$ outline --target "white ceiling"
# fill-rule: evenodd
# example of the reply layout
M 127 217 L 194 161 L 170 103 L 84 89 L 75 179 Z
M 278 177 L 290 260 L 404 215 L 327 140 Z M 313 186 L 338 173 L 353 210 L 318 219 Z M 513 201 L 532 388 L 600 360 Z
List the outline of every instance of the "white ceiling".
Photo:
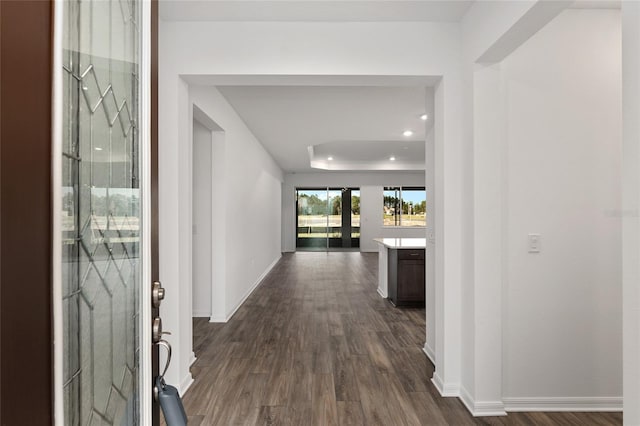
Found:
M 327 76 L 322 82 L 318 77 L 284 76 L 279 80 L 263 76 L 237 82 L 234 76 L 203 76 L 188 76 L 190 84 L 216 85 L 255 135 L 285 171 L 309 171 L 313 168 L 331 170 L 423 170 L 425 129 L 432 124 L 433 106 L 432 83 L 424 78 L 400 77 L 390 76 L 379 78 L 373 76 L 348 78 Z M 289 22 L 296 21 L 315 22 L 386 21 L 459 22 L 474 1 L 463 0 L 188 0 L 160 0 L 160 16 L 165 21 L 266 21 Z M 413 136 L 405 137 L 401 134 L 406 128 L 415 131 Z M 425 112 L 431 117 L 425 124 L 419 117 Z M 388 160 L 393 155 L 396 161 Z
M 160 16 L 163 20 L 180 21 L 303 21 L 311 22 L 330 21 L 414 21 L 437 22 L 459 22 L 474 1 L 463 0 L 294 0 L 160 0 Z
M 433 89 L 422 86 L 385 87 L 363 86 L 219 86 L 218 88 L 250 129 L 284 171 L 309 171 L 313 168 L 332 170 L 424 170 L 425 159 L 424 142 L 426 129 L 431 127 L 433 120 Z M 403 131 L 409 129 L 415 133 L 410 137 L 403 136 Z M 424 112 L 430 117 L 426 122 L 419 119 Z M 388 160 L 392 156 L 396 157 L 395 161 Z

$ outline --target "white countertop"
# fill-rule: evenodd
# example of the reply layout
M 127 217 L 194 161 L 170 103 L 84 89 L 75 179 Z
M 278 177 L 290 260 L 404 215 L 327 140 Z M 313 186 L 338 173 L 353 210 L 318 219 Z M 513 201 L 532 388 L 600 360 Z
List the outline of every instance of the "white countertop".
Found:
M 382 245 L 392 249 L 424 249 L 426 246 L 426 238 L 377 238 L 373 240 Z

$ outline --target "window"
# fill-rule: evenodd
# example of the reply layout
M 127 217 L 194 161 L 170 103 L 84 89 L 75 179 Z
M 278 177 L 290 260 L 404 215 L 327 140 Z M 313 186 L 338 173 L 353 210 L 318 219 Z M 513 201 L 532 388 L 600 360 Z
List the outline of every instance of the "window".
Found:
M 340 247 L 344 248 L 359 247 L 360 227 L 360 193 L 359 188 L 348 188 L 296 188 L 297 211 L 296 230 L 297 234 L 296 247 L 301 248 L 325 248 Z
M 383 226 L 423 227 L 426 226 L 426 192 L 425 187 L 385 187 L 383 194 Z
M 354 238 L 360 238 L 360 189 L 351 189 L 351 228 L 352 232 L 351 237 Z

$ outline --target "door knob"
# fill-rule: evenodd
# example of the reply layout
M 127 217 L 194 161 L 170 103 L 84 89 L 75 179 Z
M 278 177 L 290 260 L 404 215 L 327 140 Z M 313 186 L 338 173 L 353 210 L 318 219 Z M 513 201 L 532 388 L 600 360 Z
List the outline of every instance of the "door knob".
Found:
M 158 308 L 160 305 L 165 296 L 165 289 L 160 285 L 162 284 L 158 281 L 154 281 L 152 287 L 152 304 L 154 308 Z

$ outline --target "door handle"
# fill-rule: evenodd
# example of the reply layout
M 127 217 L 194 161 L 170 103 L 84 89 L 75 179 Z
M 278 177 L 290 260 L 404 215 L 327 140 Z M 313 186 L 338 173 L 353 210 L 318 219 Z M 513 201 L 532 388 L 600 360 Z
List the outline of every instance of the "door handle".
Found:
M 163 334 L 164 335 L 171 335 L 171 333 L 162 330 L 162 321 L 160 317 L 157 317 L 153 319 L 152 328 L 152 341 L 154 344 L 158 344 L 162 339 Z
M 165 289 L 160 285 L 162 284 L 158 281 L 154 281 L 152 285 L 152 304 L 154 308 L 158 308 L 160 306 L 161 302 L 165 297 Z

